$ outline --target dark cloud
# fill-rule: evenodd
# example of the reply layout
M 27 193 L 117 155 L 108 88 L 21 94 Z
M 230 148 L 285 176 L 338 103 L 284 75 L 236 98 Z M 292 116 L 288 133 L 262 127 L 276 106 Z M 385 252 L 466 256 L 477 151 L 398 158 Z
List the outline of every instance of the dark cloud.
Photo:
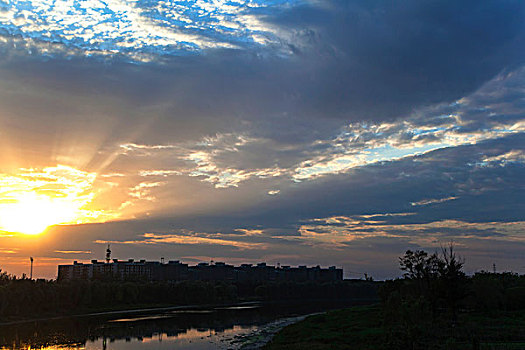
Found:
M 229 50 L 209 50 L 204 55 L 171 57 L 160 64 L 133 64 L 122 62 L 115 58 L 106 62 L 88 58 L 51 59 L 43 62 L 37 57 L 4 59 L 1 72 L 4 77 L 32 87 L 28 90 L 11 92 L 3 109 L 11 109 L 14 118 L 26 122 L 59 124 L 68 121 L 75 127 L 74 120 L 90 118 L 91 123 L 112 120 L 115 134 L 130 125 L 144 129 L 137 138 L 150 142 L 192 137 L 230 130 L 241 120 L 256 125 L 257 134 L 282 140 L 311 138 L 334 131 L 335 122 L 314 123 L 311 118 L 337 117 L 345 120 L 382 119 L 403 116 L 418 106 L 461 98 L 503 70 L 510 69 L 524 61 L 524 3 L 519 1 L 406 2 L 398 6 L 386 1 L 372 2 L 329 1 L 291 8 L 284 13 L 265 13 L 265 20 L 277 25 L 283 33 L 293 33 L 282 45 L 290 45 L 295 53 L 285 57 L 253 51 Z
M 23 239 L 1 237 L 0 246 L 22 247 L 15 254 L 91 250 L 93 257 L 102 256 L 104 241 L 113 241 L 121 257 L 182 257 L 191 261 L 212 257 L 304 263 L 342 264 L 350 271 L 370 270 L 384 276 L 394 274 L 395 257 L 410 247 L 435 247 L 441 239 L 458 239 L 471 257 L 479 252 L 498 257 L 491 244 L 514 253 L 507 266 L 515 266 L 516 249 L 501 228 L 481 226 L 489 222 L 505 224 L 523 221 L 524 206 L 523 117 L 525 102 L 523 95 L 525 3 L 521 1 L 403 1 L 309 1 L 279 12 L 252 10 L 281 40 L 265 48 L 249 45 L 241 49 L 208 49 L 195 56 L 159 56 L 146 64 L 118 56 L 105 58 L 28 52 L 11 45 L 25 38 L 7 36 L 0 65 L 0 169 L 64 164 L 99 173 L 97 182 L 112 190 L 93 199 L 96 207 L 129 210 L 120 222 L 54 227 L 33 246 L 23 247 Z M 330 222 L 333 216 L 355 217 L 368 214 L 388 228 L 391 237 L 366 224 L 349 231 L 347 222 Z M 406 225 L 420 225 L 421 231 L 406 233 Z M 307 237 L 300 232 L 319 218 Z M 325 233 L 333 234 L 335 243 L 322 239 Z M 154 243 L 145 233 L 160 235 Z M 447 225 L 430 226 L 435 222 L 458 223 Z M 176 242 L 185 237 L 194 244 Z M 346 230 L 341 239 L 337 230 Z
M 391 224 L 426 223 L 438 220 L 464 220 L 476 222 L 499 221 L 514 221 L 523 219 L 524 208 L 520 199 L 525 193 L 521 181 L 525 174 L 523 162 L 505 166 L 487 167 L 480 165 L 483 159 L 490 156 L 505 154 L 510 151 L 523 148 L 520 135 L 483 142 L 476 145 L 453 147 L 435 151 L 419 156 L 359 168 L 345 174 L 329 176 L 312 182 L 295 184 L 282 189 L 278 196 L 272 197 L 241 209 L 233 207 L 222 211 L 220 215 L 205 215 L 180 217 L 172 216 L 172 220 L 183 227 L 211 232 L 230 232 L 237 228 L 281 228 L 284 235 L 297 229 L 299 224 L 313 218 L 384 213 L 415 213 L 409 216 L 386 216 L 381 219 Z M 436 200 L 456 196 L 454 200 L 433 202 L 428 205 L 415 206 L 411 203 L 428 200 Z
M 306 95 L 313 99 L 309 106 L 328 115 L 337 115 L 345 117 L 377 119 L 400 116 L 412 110 L 415 106 L 444 101 L 453 101 L 476 89 L 479 85 L 504 69 L 510 69 L 523 62 L 524 4 L 518 1 L 465 1 L 461 2 L 441 1 L 406 1 L 401 4 L 386 1 L 364 2 L 342 1 L 323 2 L 323 9 L 307 7 L 292 9 L 277 21 L 291 30 L 309 44 L 305 47 L 296 49 L 305 56 L 314 56 L 317 63 L 312 65 L 314 69 L 305 73 L 316 82 L 309 86 L 316 91 Z
M 181 215 L 171 211 L 165 219 L 158 218 L 128 222 L 125 226 L 140 234 L 145 231 L 164 232 L 185 229 L 201 232 L 234 233 L 236 229 L 271 229 L 273 235 L 279 233 L 285 236 L 296 234 L 298 226 L 314 218 L 323 218 L 340 215 L 344 216 L 387 213 L 379 218 L 389 224 L 417 224 L 443 220 L 463 220 L 475 222 L 500 222 L 522 220 L 524 208 L 520 200 L 525 193 L 521 181 L 525 174 L 524 163 L 515 163 L 503 166 L 487 167 L 482 165 L 482 161 L 487 157 L 505 154 L 512 150 L 523 150 L 522 133 L 508 138 L 487 141 L 474 145 L 447 148 L 414 157 L 357 168 L 348 173 L 330 176 L 311 182 L 295 184 L 282 189 L 276 197 L 268 197 L 241 208 L 235 205 L 218 205 L 213 207 L 214 214 L 207 212 L 198 215 L 185 213 Z M 222 192 L 218 203 L 232 198 L 232 192 Z M 428 205 L 412 205 L 421 201 L 430 201 Z M 414 215 L 388 215 L 388 213 L 407 213 Z M 451 197 L 456 199 L 439 201 Z

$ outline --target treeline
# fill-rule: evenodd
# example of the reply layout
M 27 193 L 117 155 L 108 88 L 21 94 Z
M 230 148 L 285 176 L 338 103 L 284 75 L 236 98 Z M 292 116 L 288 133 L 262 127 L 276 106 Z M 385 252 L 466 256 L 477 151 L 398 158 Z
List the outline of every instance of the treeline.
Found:
M 379 293 L 382 303 L 382 313 L 386 347 L 390 349 L 455 349 L 459 348 L 480 349 L 481 341 L 499 341 L 503 338 L 511 342 L 519 341 L 525 342 L 522 331 L 512 326 L 513 321 L 519 320 L 525 309 L 525 276 L 507 272 L 499 273 L 480 272 L 468 277 L 463 271 L 464 261 L 455 254 L 453 245 L 442 249 L 440 253 L 429 254 L 423 251 L 408 251 L 399 261 L 400 267 L 405 273 L 403 278 L 387 281 L 381 286 Z M 504 325 L 498 317 L 504 315 L 510 324 Z M 493 327 L 491 317 L 499 324 Z
M 201 304 L 231 302 L 236 301 L 236 292 L 234 286 L 223 284 L 214 284 L 203 282 L 185 282 L 169 284 L 126 282 L 78 281 L 67 283 L 58 283 L 54 281 L 34 281 L 27 279 L 14 279 L 10 283 L 0 286 L 0 317 L 18 317 L 23 318 L 108 310 L 117 309 L 128 306 L 139 305 L 178 305 Z
M 298 283 L 290 282 L 272 283 L 268 283 L 257 286 L 254 290 L 256 296 L 261 299 L 270 301 L 279 300 L 318 299 L 343 300 L 344 299 L 357 299 L 365 301 L 375 301 L 379 300 L 378 293 L 378 289 L 381 282 L 356 280 L 352 281 L 344 281 L 321 283 L 310 282 Z
M 124 281 L 99 280 L 85 281 L 80 280 L 63 282 L 18 278 L 0 272 L 0 319 L 26 318 L 109 310 L 145 306 L 173 306 L 232 303 L 249 300 L 264 300 L 268 301 L 294 299 L 326 299 L 377 298 L 377 287 L 375 282 L 351 282 L 345 281 L 326 283 L 293 283 L 289 282 L 277 283 L 239 283 L 235 284 L 222 282 L 190 281 L 170 282 Z

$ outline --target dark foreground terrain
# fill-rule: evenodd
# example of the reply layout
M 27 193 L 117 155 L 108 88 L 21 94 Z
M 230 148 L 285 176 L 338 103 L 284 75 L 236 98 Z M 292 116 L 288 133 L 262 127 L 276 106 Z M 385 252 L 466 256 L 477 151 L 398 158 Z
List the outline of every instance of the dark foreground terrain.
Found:
M 423 251 L 409 251 L 399 260 L 401 270 L 405 271 L 403 278 L 386 281 L 379 287 L 380 302 L 374 306 L 364 306 L 312 316 L 279 332 L 265 349 L 395 349 L 403 350 L 456 349 L 480 350 L 485 349 L 525 349 L 525 276 L 511 273 L 479 272 L 469 277 L 462 271 L 463 263 L 451 247 L 442 249 L 441 254 L 430 255 Z
M 380 308 L 377 306 L 361 306 L 353 308 L 329 312 L 325 314 L 311 316 L 300 322 L 286 327 L 275 336 L 271 342 L 264 347 L 264 349 L 346 349 L 350 348 L 361 349 L 381 349 L 383 330 L 381 325 Z
M 359 300 L 378 300 L 377 291 L 380 283 L 369 281 L 338 281 L 322 283 L 312 282 L 260 282 L 240 283 L 200 281 L 154 282 L 138 280 L 77 280 L 60 282 L 55 280 L 32 280 L 24 277 L 20 278 L 6 274 L 0 270 L 0 325 L 4 323 L 53 317 L 135 309 L 175 307 L 193 305 L 226 305 L 252 301 L 271 302 L 277 301 L 291 303 L 301 301 L 308 303 L 312 300 L 348 301 Z
M 383 327 L 381 309 L 379 305 L 373 306 L 359 306 L 348 309 L 329 312 L 325 314 L 311 316 L 301 322 L 288 326 L 278 333 L 269 344 L 264 347 L 265 350 L 292 349 L 338 349 L 383 350 L 403 347 L 394 345 L 388 338 L 387 330 Z M 495 349 L 525 349 L 525 312 L 505 312 L 497 316 L 489 316 L 478 313 L 467 313 L 460 315 L 458 322 L 463 326 L 454 329 L 447 325 L 434 329 L 435 333 L 433 337 L 422 339 L 414 344 L 414 349 Z

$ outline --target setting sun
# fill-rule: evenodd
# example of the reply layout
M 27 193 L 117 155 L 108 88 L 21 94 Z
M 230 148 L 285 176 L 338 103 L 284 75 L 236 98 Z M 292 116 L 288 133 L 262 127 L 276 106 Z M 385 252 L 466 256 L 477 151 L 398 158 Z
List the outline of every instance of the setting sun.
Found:
M 74 204 L 59 198 L 52 198 L 48 196 L 29 193 L 21 196 L 11 203 L 0 205 L 0 228 L 5 231 L 22 233 L 27 234 L 37 234 L 41 233 L 48 227 L 52 225 L 66 223 L 76 219 L 77 209 Z
M 75 224 L 89 222 L 97 219 L 99 212 L 86 209 L 93 197 L 93 184 L 96 178 L 96 174 L 81 171 L 71 167 L 59 165 L 55 167 L 49 167 L 42 169 L 20 169 L 14 174 L 0 174 L 0 231 L 19 233 L 32 235 L 44 232 L 49 226 L 63 224 Z

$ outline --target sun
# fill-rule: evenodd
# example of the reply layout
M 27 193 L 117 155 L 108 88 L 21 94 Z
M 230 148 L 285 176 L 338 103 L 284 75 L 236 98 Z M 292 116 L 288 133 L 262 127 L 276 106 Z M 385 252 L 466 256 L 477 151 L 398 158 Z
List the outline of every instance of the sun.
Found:
M 32 235 L 43 233 L 49 226 L 70 222 L 76 218 L 77 214 L 77 206 L 69 202 L 63 198 L 53 198 L 49 196 L 32 193 L 24 193 L 15 198 L 8 203 L 4 203 L 0 204 L 0 229 L 10 232 L 14 232 Z
M 34 235 L 42 233 L 49 227 L 55 225 L 75 225 L 98 222 L 104 222 L 121 217 L 121 213 L 117 210 L 97 208 L 97 204 L 93 204 L 95 197 L 104 191 L 104 186 L 96 183 L 97 173 L 84 171 L 65 165 L 58 165 L 53 167 L 37 168 L 21 168 L 15 169 L 8 173 L 0 173 L 0 232 L 16 233 Z

